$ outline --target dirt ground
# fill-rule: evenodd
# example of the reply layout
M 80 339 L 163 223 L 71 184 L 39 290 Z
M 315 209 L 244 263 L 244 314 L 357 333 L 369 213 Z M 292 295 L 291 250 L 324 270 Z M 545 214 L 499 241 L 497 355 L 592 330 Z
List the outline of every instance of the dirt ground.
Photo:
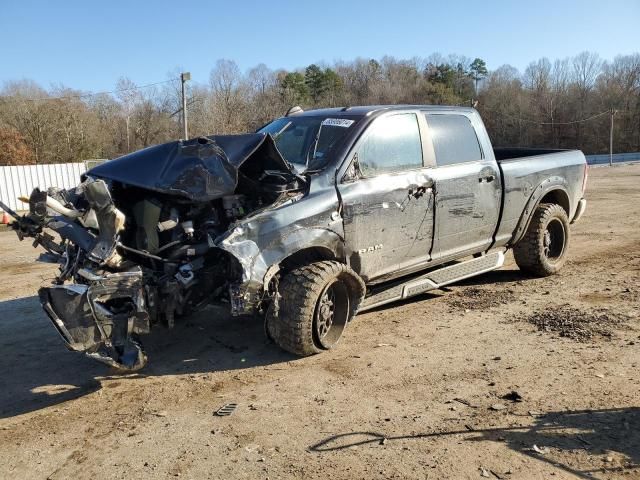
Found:
M 230 318 L 212 308 L 169 331 L 158 329 L 144 342 L 151 362 L 141 374 L 121 376 L 81 355 L 66 351 L 41 309 L 35 295 L 40 282 L 53 276 L 53 266 L 33 263 L 38 253 L 26 242 L 19 243 L 11 231 L 0 234 L 0 479 L 171 478 L 437 479 L 496 478 L 501 479 L 640 478 L 640 165 L 590 169 L 587 214 L 574 226 L 568 263 L 560 275 L 543 280 L 521 275 L 510 256 L 504 268 L 450 288 L 357 316 L 336 351 L 298 360 L 265 341 L 259 320 Z M 232 416 L 219 417 L 212 414 L 227 402 L 239 404 Z

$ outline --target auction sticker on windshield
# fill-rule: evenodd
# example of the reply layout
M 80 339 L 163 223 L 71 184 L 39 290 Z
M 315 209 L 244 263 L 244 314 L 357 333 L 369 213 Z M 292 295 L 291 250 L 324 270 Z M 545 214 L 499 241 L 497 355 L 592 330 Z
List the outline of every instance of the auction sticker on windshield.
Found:
M 354 122 L 354 120 L 346 119 L 330 118 L 326 118 L 322 123 L 323 126 L 334 126 L 347 128 L 351 126 Z

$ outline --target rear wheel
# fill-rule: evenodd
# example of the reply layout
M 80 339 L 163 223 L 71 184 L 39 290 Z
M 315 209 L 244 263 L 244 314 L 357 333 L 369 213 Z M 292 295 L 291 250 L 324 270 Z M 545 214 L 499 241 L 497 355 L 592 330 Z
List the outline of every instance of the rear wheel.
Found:
M 562 267 L 566 260 L 566 254 L 569 243 L 569 223 L 567 214 L 561 206 L 556 204 L 541 204 L 536 210 L 525 235 L 514 248 L 514 258 L 520 269 L 538 276 L 548 276 L 557 273 Z
M 335 261 L 322 261 L 294 269 L 283 277 L 279 284 L 277 301 L 272 302 L 267 311 L 266 327 L 269 337 L 282 348 L 297 355 L 304 356 L 315 354 L 333 348 L 338 342 L 348 322 L 355 314 L 364 294 L 364 284 L 348 266 Z

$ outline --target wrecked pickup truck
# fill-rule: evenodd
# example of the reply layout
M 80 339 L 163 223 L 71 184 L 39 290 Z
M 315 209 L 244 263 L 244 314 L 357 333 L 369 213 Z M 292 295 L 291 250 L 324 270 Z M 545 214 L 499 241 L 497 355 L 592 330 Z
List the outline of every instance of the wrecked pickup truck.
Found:
M 12 223 L 20 238 L 33 237 L 61 266 L 53 285 L 40 289 L 41 304 L 68 347 L 126 371 L 140 369 L 147 361 L 139 338 L 159 323 L 171 328 L 176 319 L 214 302 L 226 303 L 232 315 L 262 314 L 267 335 L 281 347 L 298 355 L 310 355 L 334 347 L 355 313 L 406 298 L 503 266 L 505 250 L 512 248 L 520 269 L 541 276 L 557 273 L 566 259 L 570 227 L 584 212 L 587 171 L 584 155 L 578 151 L 493 148 L 478 112 L 470 108 L 421 106 L 342 107 L 308 112 L 298 108 L 251 134 L 204 137 L 154 146 L 102 164 L 87 172 L 76 189 L 34 190 L 29 199 L 29 213 Z

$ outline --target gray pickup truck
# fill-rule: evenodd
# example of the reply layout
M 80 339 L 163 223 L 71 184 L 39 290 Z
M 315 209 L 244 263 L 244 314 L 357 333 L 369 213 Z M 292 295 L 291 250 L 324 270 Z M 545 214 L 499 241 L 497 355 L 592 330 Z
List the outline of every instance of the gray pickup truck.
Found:
M 282 348 L 299 355 L 312 355 L 335 346 L 348 323 L 357 313 L 502 267 L 506 250 L 512 248 L 518 267 L 530 274 L 541 276 L 555 274 L 565 262 L 571 226 L 585 211 L 586 162 L 581 151 L 493 148 L 478 112 L 470 108 L 422 106 L 366 106 L 306 111 L 296 108 L 252 134 L 203 137 L 155 146 L 99 165 L 84 175 L 77 189 L 34 191 L 29 199 L 30 212 L 12 223 L 20 238 L 31 237 L 48 251 L 47 256 L 60 264 L 60 272 L 54 284 L 39 290 L 42 305 L 68 347 L 122 369 L 136 370 L 147 362 L 138 337 L 159 323 L 172 328 L 175 319 L 213 302 L 226 303 L 232 315 L 262 314 L 267 335 Z

